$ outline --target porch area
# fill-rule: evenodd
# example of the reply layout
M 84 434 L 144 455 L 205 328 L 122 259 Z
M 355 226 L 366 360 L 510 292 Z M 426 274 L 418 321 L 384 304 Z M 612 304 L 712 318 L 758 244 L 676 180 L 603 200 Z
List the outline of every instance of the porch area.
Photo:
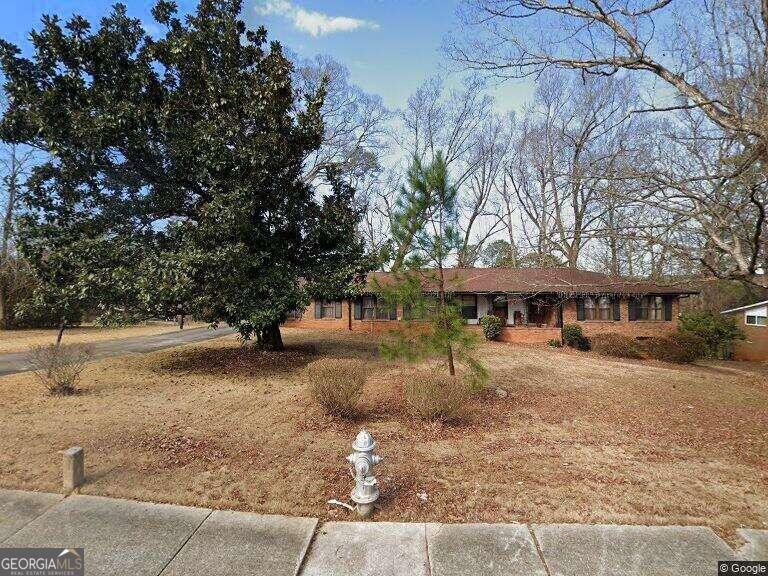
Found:
M 459 296 L 463 314 L 469 325 L 478 324 L 480 319 L 486 315 L 494 315 L 503 319 L 508 329 L 538 329 L 549 330 L 556 329 L 558 334 L 563 322 L 562 309 L 562 301 L 546 295 L 537 296 L 535 295 L 527 296 L 498 293 L 500 294 L 463 294 Z

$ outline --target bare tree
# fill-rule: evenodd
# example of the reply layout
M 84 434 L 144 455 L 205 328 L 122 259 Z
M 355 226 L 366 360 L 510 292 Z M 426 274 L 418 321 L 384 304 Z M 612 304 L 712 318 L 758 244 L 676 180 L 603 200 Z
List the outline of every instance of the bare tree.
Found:
M 723 137 L 720 129 L 711 125 L 697 110 L 678 111 L 678 122 L 668 124 L 663 138 L 659 142 L 651 165 L 645 170 L 634 170 L 631 178 L 645 183 L 642 187 L 628 186 L 625 190 L 637 201 L 651 208 L 661 224 L 654 222 L 649 228 L 666 228 L 666 235 L 658 241 L 673 253 L 693 264 L 697 263 L 703 272 L 715 277 L 738 279 L 765 286 L 765 276 L 759 272 L 768 268 L 768 256 L 766 230 L 766 207 L 768 203 L 768 175 L 762 160 L 747 167 L 741 165 L 745 152 L 740 142 Z M 738 165 L 738 174 L 732 170 Z
M 494 201 L 498 193 L 498 188 L 503 178 L 504 168 L 512 139 L 511 133 L 512 117 L 504 117 L 491 113 L 473 138 L 474 145 L 468 158 L 469 172 L 458 200 L 458 208 L 460 216 L 459 226 L 461 237 L 461 244 L 458 250 L 457 265 L 461 267 L 470 267 L 475 265 L 483 250 L 485 243 L 506 226 L 504 215 L 496 210 L 498 204 Z
M 33 151 L 24 148 L 19 144 L 5 143 L 0 148 L 0 170 L 2 170 L 2 188 L 0 192 L 0 209 L 2 209 L 2 219 L 0 223 L 0 328 L 7 329 L 11 318 L 10 305 L 14 299 L 25 287 L 24 279 L 27 272 L 26 264 L 15 254 L 13 242 L 13 234 L 16 212 L 20 202 L 21 189 L 28 170 L 33 160 Z
M 457 187 L 463 184 L 475 166 L 470 160 L 477 138 L 492 112 L 493 100 L 486 92 L 484 83 L 477 77 L 469 77 L 460 88 L 446 89 L 441 78 L 435 77 L 427 80 L 409 97 L 405 108 L 398 113 L 399 126 L 393 131 L 392 135 L 408 164 L 412 158 L 417 157 L 422 160 L 434 158 L 438 152 L 442 152 L 446 164 L 453 172 L 453 178 Z
M 699 261 L 713 275 L 765 285 L 766 238 L 765 205 L 768 146 L 768 0 L 660 0 L 587 0 L 567 1 L 533 0 L 465 0 L 460 11 L 464 38 L 447 46 L 449 54 L 464 65 L 503 77 L 538 75 L 549 67 L 578 70 L 584 75 L 612 76 L 620 72 L 642 72 L 666 85 L 666 90 L 655 90 L 656 98 L 635 111 L 688 111 L 712 126 L 710 135 L 727 143 L 728 154 L 716 169 L 699 174 L 674 175 L 668 170 L 656 181 L 655 192 L 664 191 L 660 196 L 645 199 L 675 216 L 692 209 L 695 226 L 687 231 L 698 236 L 698 246 L 707 248 L 708 255 L 700 254 Z M 673 94 L 673 102 L 664 103 L 664 92 Z M 670 198 L 682 201 L 667 205 Z
M 379 158 L 385 153 L 387 124 L 392 114 L 384 105 L 380 96 L 367 93 L 352 83 L 347 68 L 328 56 L 317 56 L 313 59 L 299 61 L 296 68 L 297 83 L 305 93 L 314 93 L 322 84 L 326 92 L 321 112 L 324 125 L 323 141 L 319 149 L 307 159 L 305 178 L 306 182 L 314 182 L 330 165 L 340 169 L 356 188 L 370 178 L 370 172 L 380 171 Z
M 526 117 L 517 132 L 508 164 L 505 168 L 505 180 L 501 189 L 504 210 L 507 214 L 509 239 L 513 238 L 512 203 L 516 203 L 520 216 L 521 250 L 539 256 L 550 254 L 553 250 L 553 241 L 552 236 L 554 213 L 550 183 L 550 168 L 553 164 L 551 142 L 542 126 L 533 122 L 531 118 Z
M 634 94 L 627 81 L 610 78 L 591 78 L 576 82 L 556 73 L 542 78 L 531 104 L 526 110 L 515 140 L 514 152 L 506 170 L 509 186 L 514 190 L 523 219 L 522 230 L 529 251 L 541 257 L 554 255 L 576 268 L 590 239 L 600 236 L 605 208 L 606 183 L 622 164 L 628 163 L 632 149 L 636 122 L 627 114 Z
M 485 93 L 483 82 L 471 77 L 460 88 L 446 89 L 440 78 L 430 78 L 410 96 L 404 109 L 398 113 L 398 121 L 391 134 L 394 146 L 400 152 L 401 164 L 392 167 L 392 171 L 402 177 L 408 164 L 414 159 L 429 163 L 441 153 L 453 183 L 459 192 L 459 204 L 462 232 L 465 239 L 465 249 L 460 252 L 464 264 L 474 261 L 479 246 L 494 231 L 485 218 L 490 212 L 489 198 L 493 179 L 498 169 L 503 124 L 492 112 L 493 99 Z M 397 232 L 393 236 L 392 269 L 398 269 L 412 250 L 414 236 L 420 228 L 419 223 L 429 221 L 432 215 L 426 211 L 433 204 L 429 202 L 415 203 L 402 197 L 403 193 L 393 195 L 383 192 L 379 205 L 390 217 L 391 228 Z M 411 230 L 396 223 L 395 216 L 401 213 L 403 204 L 408 205 L 412 211 L 422 205 L 426 212 L 412 215 L 407 221 L 412 225 Z M 397 175 L 390 178 L 396 182 Z

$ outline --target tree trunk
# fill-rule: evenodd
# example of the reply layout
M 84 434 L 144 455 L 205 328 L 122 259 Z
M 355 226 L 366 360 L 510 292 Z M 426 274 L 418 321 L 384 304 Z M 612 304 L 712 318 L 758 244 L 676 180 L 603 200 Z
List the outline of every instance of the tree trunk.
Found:
M 284 348 L 280 330 L 280 325 L 278 321 L 274 321 L 261 330 L 261 348 L 267 350 L 282 351 Z
M 7 318 L 6 305 L 6 292 L 4 278 L 0 277 L 0 329 L 7 330 L 9 318 Z M 0 262 L 0 267 L 5 263 Z
M 445 287 L 444 272 L 442 264 L 442 259 L 438 262 L 439 276 L 439 296 L 443 317 L 444 326 L 447 330 L 449 320 L 446 315 L 446 298 Z M 448 341 L 447 348 L 447 358 L 450 376 L 455 376 L 456 372 L 455 368 L 454 357 L 451 343 Z
M 16 156 L 16 149 L 14 145 L 11 150 L 10 168 L 7 180 L 7 204 L 5 212 L 3 216 L 2 239 L 0 242 L 0 328 L 4 329 L 8 329 L 9 319 L 9 311 L 7 307 L 7 286 L 6 269 L 9 265 L 8 260 L 10 249 L 11 227 L 13 222 L 14 210 L 17 199 L 18 162 Z
M 64 332 L 66 328 L 67 324 L 66 319 L 62 318 L 59 324 L 59 325 L 56 342 L 56 348 L 60 347 Z
M 348 311 L 348 330 L 352 332 L 352 301 L 350 297 L 347 301 L 348 307 L 347 305 Z

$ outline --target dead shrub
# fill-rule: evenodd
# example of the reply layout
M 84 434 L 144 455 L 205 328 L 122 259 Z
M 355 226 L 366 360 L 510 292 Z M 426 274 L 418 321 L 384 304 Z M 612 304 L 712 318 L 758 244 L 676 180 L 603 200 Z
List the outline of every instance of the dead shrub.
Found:
M 644 341 L 644 346 L 646 351 L 650 357 L 662 361 L 676 363 L 691 363 L 705 356 L 706 344 L 704 340 L 696 335 L 679 332 L 671 334 L 667 337 L 655 338 L 651 338 Z
M 434 371 L 424 371 L 416 374 L 405 384 L 405 398 L 409 412 L 414 416 L 423 420 L 440 421 L 448 423 L 457 421 L 466 416 L 466 406 L 470 395 L 467 385 L 458 378 Z
M 28 356 L 28 360 L 33 372 L 51 395 L 71 395 L 77 393 L 82 373 L 92 356 L 92 347 L 80 344 L 63 345 L 51 344 L 32 348 Z
M 608 333 L 606 334 L 598 335 L 591 338 L 592 349 L 599 354 L 605 356 L 623 358 L 638 359 L 642 357 L 640 351 L 637 341 L 630 337 L 614 333 Z
M 324 358 L 308 364 L 305 370 L 305 375 L 308 380 L 313 397 L 325 410 L 328 414 L 345 418 L 352 417 L 358 413 L 358 405 L 368 373 L 368 368 L 363 361 L 356 359 L 346 359 Z

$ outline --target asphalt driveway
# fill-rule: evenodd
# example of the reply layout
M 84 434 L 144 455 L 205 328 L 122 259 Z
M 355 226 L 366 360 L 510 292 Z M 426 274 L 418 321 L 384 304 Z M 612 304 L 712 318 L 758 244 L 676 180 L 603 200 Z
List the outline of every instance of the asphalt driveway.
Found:
M 222 327 L 215 330 L 205 327 L 160 334 L 134 337 L 103 341 L 91 344 L 94 360 L 128 354 L 145 353 L 192 343 L 200 342 L 233 334 L 235 330 L 229 327 Z M 31 370 L 27 357 L 27 351 L 0 355 L 0 376 Z

